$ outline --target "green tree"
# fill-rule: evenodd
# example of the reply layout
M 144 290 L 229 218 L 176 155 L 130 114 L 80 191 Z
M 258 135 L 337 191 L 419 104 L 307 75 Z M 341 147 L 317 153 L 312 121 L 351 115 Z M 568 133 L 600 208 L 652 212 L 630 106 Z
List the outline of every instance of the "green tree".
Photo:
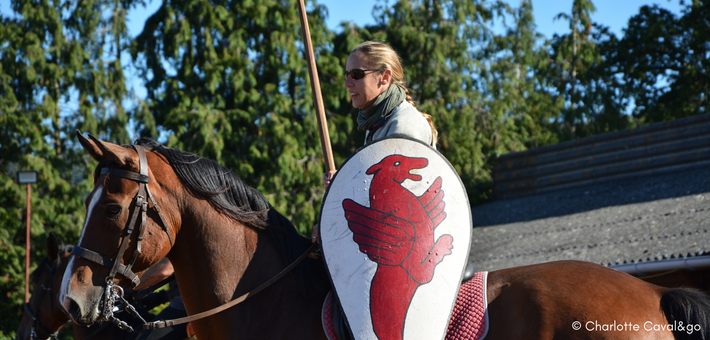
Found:
M 708 112 L 710 97 L 710 26 L 707 21 L 710 16 L 710 2 L 696 0 L 689 3 L 683 10 L 683 14 L 679 17 L 657 5 L 642 7 L 639 13 L 630 19 L 623 38 L 619 41 L 618 46 L 609 56 L 616 71 L 624 75 L 623 93 L 634 101 L 633 115 L 644 123 L 652 123 L 690 116 Z
M 168 133 L 168 145 L 214 159 L 232 170 L 267 196 L 271 203 L 294 222 L 302 233 L 308 233 L 316 218 L 324 191 L 320 182 L 324 169 L 306 65 L 303 59 L 300 24 L 295 0 L 285 1 L 217 1 L 200 0 L 167 2 L 149 18 L 142 33 L 133 41 L 132 56 L 141 63 L 148 93 L 147 104 L 156 125 Z M 314 10 L 308 14 L 313 44 L 317 52 L 322 51 L 331 37 L 324 24 L 325 8 L 314 3 Z M 328 53 L 316 53 L 323 72 L 338 74 L 342 71 Z M 155 133 L 155 129 L 143 127 L 141 134 Z
M 579 135 L 578 127 L 583 127 L 590 118 L 588 107 L 583 106 L 583 97 L 585 84 L 580 81 L 580 76 L 585 75 L 589 70 L 590 66 L 600 61 L 600 54 L 596 44 L 592 41 L 593 27 L 591 15 L 596 9 L 591 0 L 574 0 L 572 6 L 571 13 L 559 13 L 556 18 L 568 21 L 571 33 L 562 36 L 554 35 L 552 43 L 552 57 L 555 63 L 554 68 L 550 74 L 560 96 L 565 99 L 565 106 L 557 122 L 559 126 L 559 134 L 562 140 L 567 140 Z
M 0 138 L 1 195 L 2 205 L 0 209 L 0 255 L 2 259 L 0 290 L 9 303 L 2 305 L 0 327 L 7 337 L 17 328 L 24 298 L 25 190 L 14 182 L 14 172 L 20 169 L 33 169 L 38 171 L 40 184 L 34 186 L 33 197 L 32 233 L 33 265 L 43 254 L 45 229 L 57 227 L 65 232 L 65 227 L 78 229 L 75 211 L 80 209 L 79 195 L 63 177 L 62 169 L 66 169 L 67 160 L 62 157 L 66 150 L 62 136 L 60 112 L 63 91 L 67 88 L 65 62 L 72 57 L 65 52 L 74 45 L 64 38 L 60 10 L 51 4 L 28 1 L 13 3 L 13 8 L 22 18 L 11 18 L 3 17 L 0 32 L 2 36 L 0 87 L 0 123 L 2 127 Z
M 564 103 L 552 127 L 561 141 L 630 128 L 637 123 L 625 113 L 630 102 L 623 94 L 621 81 L 624 77 L 614 66 L 611 55 L 618 51 L 618 39 L 608 28 L 592 22 L 591 15 L 595 10 L 593 3 L 588 0 L 574 0 L 571 14 L 561 13 L 555 18 L 569 20 L 571 33 L 563 35 L 555 35 L 550 43 L 552 61 L 543 73 Z
M 480 74 L 483 80 L 481 84 L 486 100 L 486 105 L 495 117 L 505 117 L 512 135 L 498 143 L 499 149 L 494 151 L 495 155 L 512 151 L 521 151 L 528 148 L 552 144 L 557 141 L 557 135 L 552 131 L 551 122 L 563 108 L 564 100 L 553 92 L 554 85 L 546 75 L 554 66 L 549 53 L 550 46 L 536 30 L 533 14 L 533 5 L 531 1 L 522 0 L 519 9 L 505 8 L 515 23 L 507 28 L 505 34 L 493 36 L 492 42 L 478 53 L 482 63 Z
M 24 298 L 24 275 L 26 190 L 14 182 L 16 170 L 31 169 L 38 171 L 40 182 L 32 187 L 31 249 L 32 269 L 44 257 L 47 233 L 52 231 L 66 242 L 76 242 L 84 220 L 83 200 L 94 185 L 88 176 L 95 164 L 73 143 L 74 129 L 79 128 L 119 142 L 127 142 L 126 117 L 121 107 L 126 94 L 120 61 L 120 36 L 125 36 L 125 9 L 130 3 L 90 1 L 83 2 L 19 0 L 12 2 L 13 16 L 0 16 L 0 152 L 0 266 L 0 294 L 7 299 L 0 309 L 0 337 L 12 337 L 18 326 Z M 116 43 L 116 50 L 109 54 L 103 48 L 112 42 Z M 106 18 L 100 15 L 105 10 L 112 14 Z

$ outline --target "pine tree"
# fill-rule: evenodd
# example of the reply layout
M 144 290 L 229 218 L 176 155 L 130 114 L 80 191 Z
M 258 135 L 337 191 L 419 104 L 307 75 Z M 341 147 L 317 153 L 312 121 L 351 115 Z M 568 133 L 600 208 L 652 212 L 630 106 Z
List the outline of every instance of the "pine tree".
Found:
M 82 1 L 77 4 L 61 1 L 18 0 L 11 3 L 16 16 L 1 16 L 0 36 L 0 111 L 0 255 L 4 280 L 0 280 L 0 293 L 9 299 L 0 309 L 0 328 L 4 334 L 12 334 L 18 325 L 24 299 L 25 213 L 25 188 L 15 183 L 16 170 L 31 169 L 38 171 L 39 182 L 32 187 L 31 254 L 33 268 L 45 255 L 45 244 L 48 232 L 53 232 L 66 242 L 76 242 L 84 220 L 83 200 L 94 185 L 89 175 L 95 165 L 73 141 L 74 129 L 78 128 L 120 142 L 127 142 L 126 124 L 128 120 L 121 108 L 125 95 L 125 88 L 121 65 L 116 56 L 120 54 L 120 47 L 111 55 L 104 52 L 106 32 L 114 31 L 113 37 L 125 36 L 125 24 L 121 24 L 121 16 L 130 2 L 107 3 L 96 1 Z M 109 19 L 102 19 L 103 9 L 116 11 Z
M 580 81 L 586 73 L 592 64 L 599 62 L 600 55 L 596 45 L 591 40 L 593 26 L 591 15 L 596 9 L 591 0 L 574 0 L 572 6 L 571 13 L 559 13 L 555 19 L 563 19 L 569 22 L 570 33 L 562 36 L 554 35 L 552 43 L 554 66 L 555 70 L 550 74 L 553 78 L 560 96 L 565 99 L 566 104 L 559 121 L 560 135 L 562 140 L 571 139 L 580 133 L 577 129 L 583 127 L 590 117 L 588 107 L 582 106 L 585 84 Z
M 557 141 L 557 135 L 551 131 L 550 121 L 562 110 L 563 101 L 550 90 L 554 86 L 545 75 L 553 65 L 550 59 L 549 46 L 540 34 L 536 32 L 536 27 L 533 16 L 533 5 L 531 1 L 522 0 L 519 8 L 505 8 L 515 23 L 507 28 L 504 35 L 494 36 L 490 44 L 480 52 L 479 57 L 483 62 L 481 69 L 482 89 L 485 93 L 486 105 L 495 116 L 506 120 L 510 131 L 509 136 L 498 139 L 497 146 L 492 152 L 496 155 L 509 152 L 521 151 L 528 148 L 552 144 Z
M 324 169 L 306 65 L 303 59 L 300 25 L 295 1 L 215 1 L 201 0 L 164 2 L 162 7 L 149 18 L 143 31 L 133 42 L 132 52 L 135 59 L 145 64 L 143 68 L 148 94 L 147 103 L 156 125 L 169 132 L 168 145 L 213 159 L 234 171 L 247 182 L 265 194 L 271 203 L 294 222 L 302 233 L 308 233 L 315 220 L 324 190 L 320 182 Z M 311 33 L 315 50 L 321 52 L 330 37 L 323 20 L 325 7 L 315 5 L 315 10 L 308 14 Z M 332 64 L 328 54 L 317 54 L 320 66 Z M 332 72 L 326 66 L 323 72 Z
M 616 70 L 624 75 L 623 89 L 626 96 L 632 99 L 634 104 L 633 115 L 644 123 L 650 123 L 670 120 L 708 112 L 710 100 L 710 26 L 707 21 L 710 16 L 710 2 L 696 0 L 688 4 L 683 10 L 683 14 L 679 17 L 657 5 L 642 7 L 639 13 L 630 19 L 623 38 L 618 42 L 618 47 L 607 56 Z

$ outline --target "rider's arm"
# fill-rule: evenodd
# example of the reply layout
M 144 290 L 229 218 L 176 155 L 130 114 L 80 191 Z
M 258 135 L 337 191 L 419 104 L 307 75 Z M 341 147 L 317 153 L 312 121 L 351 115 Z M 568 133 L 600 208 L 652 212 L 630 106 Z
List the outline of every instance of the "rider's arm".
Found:
M 150 286 L 158 283 L 162 280 L 173 274 L 174 270 L 173 266 L 168 258 L 163 258 L 157 263 L 145 271 L 141 277 L 141 281 L 139 285 L 132 290 L 137 291 L 142 289 L 150 287 Z

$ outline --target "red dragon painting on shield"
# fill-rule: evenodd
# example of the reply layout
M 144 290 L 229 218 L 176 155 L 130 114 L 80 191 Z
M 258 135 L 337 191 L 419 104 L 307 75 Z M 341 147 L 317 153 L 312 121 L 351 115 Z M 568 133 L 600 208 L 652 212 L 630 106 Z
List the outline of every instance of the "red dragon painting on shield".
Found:
M 349 228 L 353 233 L 353 239 L 359 245 L 359 249 L 378 265 L 370 290 L 370 310 L 375 333 L 380 340 L 393 340 L 402 339 L 404 330 L 404 321 L 412 298 L 418 287 L 431 281 L 433 277 L 435 268 L 453 248 L 453 237 L 447 234 L 434 240 L 434 229 L 446 218 L 444 194 L 441 188 L 442 180 L 439 176 L 434 182 L 421 196 L 416 196 L 400 184 L 405 180 L 421 181 L 422 176 L 410 173 L 412 170 L 425 168 L 428 164 L 428 159 L 393 155 L 385 158 L 367 170 L 367 175 L 373 175 L 369 191 L 370 207 L 363 206 L 349 199 L 345 199 L 342 203 Z

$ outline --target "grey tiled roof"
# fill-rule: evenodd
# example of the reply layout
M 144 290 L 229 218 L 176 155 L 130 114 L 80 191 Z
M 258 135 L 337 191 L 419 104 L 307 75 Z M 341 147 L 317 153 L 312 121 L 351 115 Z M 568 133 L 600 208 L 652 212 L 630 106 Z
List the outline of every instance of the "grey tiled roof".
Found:
M 606 265 L 611 265 L 706 255 L 710 255 L 710 170 L 702 167 L 673 174 L 635 179 L 536 195 L 515 199 L 497 201 L 473 208 L 474 229 L 470 258 L 475 270 L 491 270 L 566 259 L 584 260 Z

